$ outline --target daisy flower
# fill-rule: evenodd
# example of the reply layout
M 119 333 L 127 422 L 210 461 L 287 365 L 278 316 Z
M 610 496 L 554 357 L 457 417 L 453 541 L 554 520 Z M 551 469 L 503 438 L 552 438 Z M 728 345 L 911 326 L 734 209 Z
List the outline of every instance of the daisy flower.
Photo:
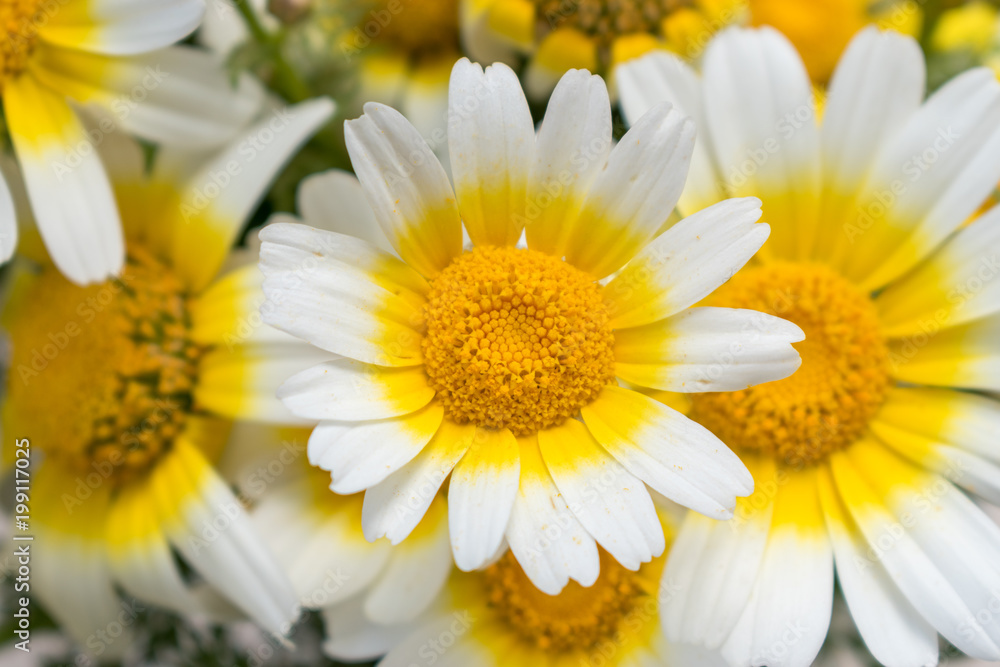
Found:
M 467 573 L 453 569 L 440 598 L 394 642 L 387 656 L 379 663 L 380 667 L 406 667 L 414 664 L 473 667 L 509 665 L 548 665 L 552 667 L 654 665 L 725 667 L 719 654 L 694 647 L 668 644 L 658 622 L 663 599 L 658 588 L 666 556 L 659 557 L 631 572 L 601 550 L 601 574 L 589 588 L 572 582 L 555 597 L 537 590 L 510 552 L 483 570 Z M 379 631 L 368 621 L 345 617 L 328 626 L 328 632 L 363 635 Z M 665 534 L 672 535 L 670 523 L 664 523 Z
M 254 426 L 237 428 L 227 455 L 237 467 L 231 477 L 251 506 L 250 517 L 262 534 L 267 534 L 278 562 L 289 577 L 302 607 L 320 611 L 328 630 L 323 649 L 332 659 L 353 662 L 378 659 L 414 628 L 413 624 L 439 595 L 453 567 L 449 541 L 445 500 L 438 495 L 414 532 L 403 542 L 394 546 L 384 539 L 369 543 L 361 528 L 363 494 L 340 496 L 329 492 L 329 474 L 309 464 L 306 454 L 307 429 Z M 224 470 L 228 467 L 225 461 L 219 466 Z
M 584 71 L 569 72 L 556 89 L 537 138 L 518 79 L 504 64 L 483 69 L 462 59 L 451 76 L 449 147 L 455 188 L 427 144 L 398 111 L 369 103 L 362 118 L 346 122 L 346 141 L 359 179 L 314 192 L 330 196 L 314 209 L 362 238 L 280 220 L 261 231 L 265 321 L 338 357 L 287 380 L 278 395 L 302 418 L 322 420 L 309 439 L 309 459 L 332 474 L 332 490 L 346 495 L 366 491 L 362 525 L 369 540 L 387 536 L 394 544 L 407 537 L 448 475 L 449 523 L 454 558 L 463 571 L 488 563 L 506 540 L 541 589 L 557 593 L 570 578 L 589 586 L 598 574 L 596 542 L 633 571 L 664 550 L 663 535 L 644 482 L 667 497 L 718 519 L 731 517 L 736 497 L 752 491 L 752 480 L 736 457 L 710 432 L 623 383 L 683 391 L 732 390 L 788 376 L 800 363 L 790 342 L 801 339 L 801 330 L 779 319 L 747 310 L 689 309 L 734 274 L 761 246 L 769 233 L 754 198 L 725 201 L 657 235 L 681 192 L 694 139 L 692 123 L 668 105 L 656 107 L 612 149 L 609 98 L 603 80 Z M 534 545 L 552 519 L 566 520 L 557 549 L 539 550 Z M 473 245 L 463 250 L 463 223 Z M 516 245 L 524 231 L 528 247 Z
M 803 666 L 811 663 L 829 628 L 834 570 L 859 631 L 876 658 L 886 665 L 932 665 L 937 661 L 938 633 L 970 656 L 1000 660 L 1000 531 L 958 487 L 994 502 L 1000 501 L 1000 402 L 979 392 L 1000 391 L 999 293 L 1000 208 L 963 227 L 1000 177 L 1000 85 L 988 69 L 971 70 L 954 79 L 924 101 L 924 58 L 912 38 L 868 28 L 851 42 L 832 79 L 821 123 L 816 118 L 808 74 L 791 44 L 774 30 L 733 30 L 720 35 L 707 49 L 701 76 L 672 56 L 655 54 L 620 69 L 624 113 L 639 125 L 645 108 L 669 99 L 697 119 L 700 131 L 681 208 L 689 212 L 733 194 L 758 193 L 775 232 L 757 262 L 708 299 L 713 306 L 755 308 L 785 317 L 803 328 L 802 368 L 789 379 L 735 393 L 692 395 L 689 414 L 733 446 L 753 473 L 758 491 L 739 505 L 734 523 L 720 526 L 689 514 L 667 565 L 667 578 L 691 584 L 668 604 L 663 617 L 669 638 L 720 647 L 733 665 Z
M 162 149 L 147 178 L 141 149 L 122 135 L 108 136 L 101 155 L 113 177 L 126 229 L 127 259 L 120 278 L 84 287 L 71 283 L 52 266 L 17 271 L 2 318 L 13 348 L 3 406 L 4 433 L 30 439 L 33 463 L 30 503 L 33 546 L 31 591 L 57 621 L 91 653 L 110 658 L 126 648 L 118 589 L 140 600 L 183 612 L 206 611 L 233 604 L 274 634 L 286 632 L 298 609 L 294 590 L 254 529 L 236 497 L 214 468 L 234 420 L 296 421 L 272 395 L 279 379 L 319 361 L 310 347 L 261 325 L 257 312 L 261 301 L 259 272 L 252 260 L 220 273 L 237 235 L 285 160 L 334 112 L 330 101 L 320 100 L 273 112 L 204 163 L 193 167 L 188 156 Z M 211 588 L 190 589 L 175 560 L 176 555 Z
M 82 284 L 104 280 L 122 269 L 125 253 L 122 229 L 111 186 L 95 149 L 118 126 L 152 141 L 190 146 L 217 146 L 232 138 L 260 100 L 231 93 L 227 77 L 207 55 L 180 47 L 164 49 L 196 29 L 205 8 L 201 0 L 154 2 L 147 0 L 5 0 L 0 8 L 0 87 L 5 125 L 20 163 L 35 219 L 53 262 L 73 281 Z M 5 186 L 0 185 L 0 262 L 9 259 L 15 249 L 17 230 Z M 113 112 L 108 124 L 87 132 L 74 107 L 95 105 Z
M 531 99 L 544 100 L 565 72 L 574 68 L 587 69 L 607 77 L 616 65 L 655 49 L 668 49 L 692 58 L 699 53 L 712 33 L 743 17 L 745 4 L 739 0 L 535 0 L 461 0 L 463 39 L 468 53 L 481 61 L 490 62 L 509 50 L 529 56 L 525 79 L 525 89 Z

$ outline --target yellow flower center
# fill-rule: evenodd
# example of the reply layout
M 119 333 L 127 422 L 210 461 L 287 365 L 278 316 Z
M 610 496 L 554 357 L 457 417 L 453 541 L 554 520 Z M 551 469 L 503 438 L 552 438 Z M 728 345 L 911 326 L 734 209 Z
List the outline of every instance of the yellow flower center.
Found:
M 366 11 L 357 27 L 374 42 L 391 50 L 404 52 L 414 59 L 435 56 L 445 52 L 457 52 L 459 31 L 459 0 L 368 0 Z
M 627 570 L 601 550 L 600 576 L 593 586 L 585 588 L 572 581 L 557 596 L 550 596 L 538 590 L 531 582 L 510 552 L 482 573 L 487 602 L 522 640 L 542 650 L 554 652 L 592 650 L 607 642 L 622 638 L 622 632 L 635 633 L 636 620 L 652 620 L 655 616 L 655 599 L 649 595 L 642 574 Z
M 479 247 L 456 258 L 433 282 L 426 310 L 427 332 L 422 345 L 427 374 L 449 417 L 455 422 L 510 429 L 516 435 L 525 435 L 561 423 L 595 398 L 604 386 L 614 382 L 613 334 L 608 325 L 608 313 L 593 278 L 559 259 L 536 251 L 506 247 Z
M 166 266 L 139 249 L 133 248 L 120 279 L 81 288 L 70 283 L 53 268 L 45 269 L 24 294 L 9 318 L 13 352 L 9 382 L 8 409 L 20 428 L 37 442 L 46 455 L 83 474 L 96 471 L 121 483 L 146 470 L 171 446 L 191 409 L 197 363 L 204 350 L 190 340 L 188 310 L 181 284 Z
M 539 20 L 554 28 L 566 26 L 573 27 L 587 34 L 595 36 L 602 44 L 607 45 L 616 37 L 636 33 L 659 34 L 663 21 L 680 8 L 692 8 L 695 4 L 694 0 L 535 0 Z
M 731 446 L 768 453 L 791 465 L 810 465 L 855 441 L 882 403 L 889 387 L 888 348 L 880 332 L 876 309 L 870 298 L 836 273 L 820 265 L 779 263 L 742 271 L 712 296 L 711 305 L 746 308 L 774 314 L 801 326 L 807 338 L 796 346 L 803 360 L 800 369 L 789 378 L 736 392 L 692 394 L 692 416 Z
M 37 41 L 37 31 L 44 22 L 43 0 L 4 0 L 0 5 L 0 91 L 1 93 L 5 82 L 13 78 L 23 70 Z

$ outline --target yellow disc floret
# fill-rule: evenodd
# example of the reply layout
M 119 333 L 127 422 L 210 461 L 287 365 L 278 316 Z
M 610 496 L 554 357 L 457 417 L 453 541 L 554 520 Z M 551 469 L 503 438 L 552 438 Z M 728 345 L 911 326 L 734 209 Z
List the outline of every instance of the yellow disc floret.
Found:
M 70 283 L 53 268 L 43 270 L 8 315 L 12 349 L 8 402 L 11 418 L 48 457 L 80 473 L 99 471 L 104 477 L 124 481 L 145 470 L 170 447 L 190 411 L 197 363 L 203 349 L 189 340 L 189 317 L 181 284 L 163 264 L 134 246 L 120 279 L 81 288 Z
M 37 33 L 40 26 L 44 21 L 43 0 L 3 0 L 0 4 L 0 94 L 6 81 L 20 73 L 25 68 L 28 59 L 37 41 Z
M 422 347 L 429 381 L 453 421 L 497 428 L 506 427 L 519 436 L 562 423 L 595 398 L 602 388 L 614 381 L 613 335 L 608 325 L 608 313 L 593 278 L 557 258 L 536 251 L 513 248 L 479 247 L 456 258 L 433 282 L 426 311 L 427 331 Z
M 692 417 L 706 426 L 730 446 L 766 452 L 791 465 L 810 465 L 854 441 L 881 405 L 889 386 L 888 349 L 880 332 L 876 309 L 868 296 L 831 270 L 820 265 L 780 263 L 742 271 L 712 296 L 711 305 L 746 308 L 773 314 L 791 321 L 802 328 L 807 338 L 795 346 L 802 358 L 801 368 L 787 379 L 736 392 L 692 394 Z
M 509 550 L 506 555 L 482 573 L 487 603 L 521 640 L 537 648 L 555 653 L 565 651 L 587 651 L 635 630 L 636 620 L 654 617 L 645 607 L 653 600 L 648 596 L 647 583 L 641 574 L 627 570 L 601 550 L 600 576 L 593 586 L 585 588 L 572 580 L 557 596 L 550 596 L 538 590 L 524 573 Z

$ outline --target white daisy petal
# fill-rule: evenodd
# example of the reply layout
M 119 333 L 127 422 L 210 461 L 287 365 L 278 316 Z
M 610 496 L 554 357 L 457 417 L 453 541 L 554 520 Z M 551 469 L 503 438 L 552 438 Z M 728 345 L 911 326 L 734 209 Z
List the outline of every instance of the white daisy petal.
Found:
M 526 237 L 530 247 L 557 257 L 563 257 L 570 246 L 586 243 L 589 229 L 579 227 L 578 218 L 589 189 L 606 164 L 612 145 L 612 128 L 611 111 L 607 88 L 603 79 L 584 70 L 570 70 L 563 77 L 553 92 L 538 132 L 534 166 L 529 181 Z
M 873 441 L 858 441 L 848 450 L 833 455 L 831 462 L 834 480 L 841 498 L 870 547 L 878 548 L 878 558 L 909 603 L 948 640 L 966 654 L 988 660 L 1000 660 L 1000 650 L 995 635 L 1000 626 L 1000 618 L 987 627 L 974 620 L 976 612 L 988 602 L 988 588 L 979 577 L 994 577 L 1000 556 L 993 555 L 994 564 L 986 563 L 995 547 L 981 538 L 966 535 L 962 516 L 952 511 L 954 490 L 947 481 L 928 475 L 914 475 L 912 468 Z M 901 516 L 914 508 L 905 506 L 922 497 L 925 509 L 906 516 L 907 527 L 903 527 Z M 928 512 L 926 506 L 930 497 L 941 511 Z M 955 555 L 954 548 L 967 550 L 965 556 Z M 879 470 L 879 475 L 863 475 L 867 470 Z M 995 524 L 990 531 L 995 542 L 997 529 Z M 890 486 L 897 486 L 891 497 L 887 492 Z M 880 541 L 889 544 L 891 548 L 879 547 Z M 972 561 L 979 570 L 968 569 Z
M 1000 335 L 1000 310 L 986 317 L 946 329 L 934 335 L 921 335 L 890 340 L 890 361 L 892 375 L 899 380 L 915 384 L 1000 391 L 1000 351 L 996 343 Z
M 611 274 L 635 256 L 666 223 L 682 192 L 695 139 L 695 123 L 667 104 L 662 104 L 652 110 L 630 129 L 609 155 L 607 165 L 590 187 L 576 226 L 581 230 L 586 230 L 586 238 L 580 238 L 565 250 L 567 261 L 600 279 Z
M 734 518 L 724 523 L 693 512 L 688 514 L 673 544 L 661 583 L 662 621 L 666 636 L 672 641 L 698 644 L 717 650 L 727 638 L 746 607 L 763 557 L 768 538 L 777 487 L 774 463 L 768 459 L 749 457 L 746 462 L 751 466 L 757 489 L 754 495 L 738 501 Z
M 73 488 L 75 474 L 68 474 L 55 465 L 43 465 L 33 472 L 32 485 L 31 526 L 35 539 L 31 548 L 31 571 L 30 592 L 37 597 L 61 628 L 93 653 L 100 647 L 113 658 L 121 656 L 132 635 L 131 627 L 125 627 L 121 640 L 109 643 L 97 639 L 95 632 L 108 628 L 122 612 L 135 614 L 136 607 L 122 601 L 116 593 L 112 576 L 113 562 L 109 562 L 106 545 L 101 539 L 105 527 L 108 510 L 111 505 L 110 489 L 99 485 L 81 505 L 67 505 L 63 499 L 67 489 Z M 7 561 L 17 568 L 16 556 Z M 86 646 L 89 637 L 93 645 Z
M 714 518 L 731 519 L 737 495 L 749 495 L 753 490 L 753 479 L 740 459 L 706 428 L 652 398 L 634 391 L 614 386 L 607 386 L 595 400 L 581 410 L 582 417 L 593 437 L 630 472 L 673 501 Z
M 420 344 L 423 321 L 422 309 L 426 284 L 418 274 L 394 257 L 355 237 L 293 224 L 274 222 L 259 232 L 262 241 L 260 267 L 266 277 L 262 287 L 268 299 L 261 311 L 265 322 L 331 352 L 371 363 L 389 366 L 409 366 L 421 364 Z
M 595 541 L 582 526 L 561 496 L 544 463 L 535 437 L 519 438 L 521 457 L 521 477 L 517 496 L 506 532 L 507 542 L 526 575 L 538 589 L 549 595 L 557 595 L 571 579 L 586 587 L 593 585 L 599 575 L 600 561 Z
M 219 478 L 195 445 L 178 439 L 170 456 L 155 468 L 151 482 L 164 530 L 173 545 L 190 565 L 267 630 L 277 635 L 287 634 L 299 610 L 293 588 L 255 531 L 243 507 L 223 480 Z M 228 527 L 224 531 L 213 527 L 222 522 Z
M 995 504 L 1000 504 L 1000 451 L 996 446 L 995 434 L 1000 431 L 1000 401 L 965 392 L 937 389 L 913 388 L 895 388 L 889 393 L 883 406 L 870 424 L 871 432 L 900 455 L 918 464 L 941 474 L 957 484 Z
M 665 546 L 664 535 L 649 493 L 643 483 L 607 454 L 582 423 L 575 420 L 569 420 L 562 425 L 538 431 L 539 446 L 547 468 L 564 500 L 581 524 L 599 544 L 623 566 L 633 571 L 663 552 Z
M 390 242 L 404 260 L 425 276 L 433 277 L 461 252 L 461 227 L 454 193 L 445 172 L 424 139 L 402 115 L 388 106 L 371 103 L 365 105 L 365 114 L 359 118 L 345 123 L 345 136 L 352 163 L 379 224 Z
M 452 472 L 448 495 L 451 542 L 456 566 L 463 571 L 475 570 L 489 562 L 501 545 L 518 489 L 520 467 L 518 445 L 513 435 L 507 429 L 497 430 L 478 428 L 472 444 Z
M 866 542 L 837 495 L 830 473 L 825 470 L 820 473 L 820 495 L 836 563 L 837 577 L 853 619 L 868 649 L 882 664 L 903 667 L 928 667 L 938 664 L 938 633 L 904 598 L 877 558 L 873 558 Z
M 318 98 L 276 111 L 271 115 L 244 129 L 243 133 L 201 166 L 180 188 L 180 223 L 174 227 L 170 260 L 192 291 L 200 291 L 216 276 L 238 234 L 285 164 L 316 130 L 328 121 L 334 110 L 333 102 L 325 98 Z
M 813 245 L 808 233 L 816 228 L 801 221 L 816 219 L 819 189 L 819 136 L 810 81 L 801 59 L 788 39 L 770 27 L 755 30 L 729 29 L 719 34 L 705 50 L 703 76 L 706 126 L 721 174 L 732 196 L 754 195 L 767 202 L 767 220 L 777 232 L 767 247 L 768 255 L 786 259 L 800 258 Z
M 808 469 L 803 472 L 790 473 L 788 482 L 778 489 L 767 544 L 750 599 L 732 634 L 722 647 L 722 654 L 731 664 L 746 667 L 807 667 L 812 664 L 827 635 L 831 618 L 833 599 L 833 557 L 816 488 L 816 469 Z
M 854 209 L 857 219 L 845 221 L 845 232 L 852 236 L 852 249 L 842 268 L 848 278 L 871 290 L 884 286 L 916 265 L 976 210 L 1000 180 L 1000 84 L 990 70 L 978 69 L 965 72 L 938 89 L 893 137 L 876 158 Z
M 454 55 L 447 55 L 439 58 L 418 63 L 414 66 L 408 78 L 405 89 L 401 91 L 400 110 L 427 141 L 430 148 L 439 158 L 446 172 L 451 173 L 451 168 L 448 152 L 448 116 L 450 75 L 454 65 Z
M 440 425 L 443 417 L 443 410 L 439 405 L 433 404 L 421 410 L 398 418 L 363 422 L 321 422 L 313 431 L 309 439 L 308 452 L 310 463 L 332 473 L 331 489 L 338 494 L 356 493 L 382 482 L 386 477 L 411 461 L 432 438 Z
M 7 125 L 20 165 L 38 229 L 55 264 L 70 280 L 79 284 L 102 281 L 120 272 L 124 263 L 124 242 L 120 219 L 110 184 L 95 150 L 78 120 L 64 98 L 40 85 L 30 76 L 20 76 L 5 83 L 3 101 Z
M 669 229 L 654 240 L 603 288 L 603 296 L 609 305 L 612 326 L 617 329 L 644 325 L 666 318 L 698 302 L 724 283 L 752 257 L 768 238 L 770 226 L 756 223 L 761 215 L 761 200 L 750 198 L 724 200 L 686 218 Z
M 264 277 L 256 264 L 250 264 L 230 271 L 215 281 L 202 293 L 191 299 L 189 306 L 191 325 L 190 335 L 191 339 L 205 345 L 224 346 L 231 351 L 238 345 L 260 343 L 285 343 L 291 345 L 305 345 L 301 340 L 264 323 L 260 310 L 265 300 L 262 288 Z
M 624 63 L 615 70 L 616 81 L 621 95 L 622 113 L 629 126 L 634 125 L 642 115 L 659 103 L 670 102 L 680 112 L 694 119 L 700 128 L 706 127 L 700 79 L 687 63 L 671 53 L 656 51 Z M 686 215 L 726 198 L 726 191 L 714 162 L 708 132 L 701 131 L 697 136 L 686 184 L 677 206 Z
M 444 501 L 440 500 L 436 511 L 431 512 L 432 516 L 426 517 L 419 532 L 395 547 L 385 569 L 365 596 L 364 613 L 368 618 L 385 625 L 394 625 L 413 621 L 431 605 L 441 591 L 452 569 L 451 549 Z
M 397 417 L 422 409 L 434 398 L 434 391 L 428 386 L 423 368 L 411 367 L 397 369 L 370 365 L 346 359 L 338 359 L 315 366 L 290 378 L 278 388 L 278 396 L 294 414 L 311 419 L 341 420 L 349 422 Z
M 783 379 L 799 368 L 802 359 L 790 343 L 803 341 L 805 335 L 797 326 L 785 320 L 752 310 L 704 307 L 688 309 L 667 319 L 640 327 L 621 329 L 615 332 L 615 371 L 617 376 L 635 385 L 676 392 L 737 391 L 762 383 Z
M 254 505 L 251 517 L 260 534 L 266 535 L 275 556 L 289 576 L 299 601 L 307 609 L 317 609 L 344 604 L 370 586 L 383 570 L 392 551 L 386 543 L 369 544 L 357 528 L 356 513 L 359 509 L 359 497 L 341 499 L 336 505 L 315 503 L 316 490 L 308 476 L 309 470 L 296 468 L 284 470 L 282 477 L 274 479 Z
M 194 48 L 179 46 L 132 58 L 111 58 L 70 49 L 54 48 L 41 49 L 35 58 L 32 75 L 51 89 L 58 90 L 80 103 L 95 103 L 107 108 L 112 125 L 102 124 L 98 134 L 107 135 L 120 128 L 145 139 L 184 150 L 209 150 L 233 139 L 241 128 L 245 127 L 262 108 L 264 94 L 260 84 L 248 75 L 241 76 L 234 86 L 229 72 L 221 68 L 213 55 Z
M 432 439 L 414 459 L 380 483 L 368 489 L 365 495 L 362 516 L 362 524 L 365 535 L 371 542 L 385 536 L 393 545 L 398 544 L 409 535 L 423 518 L 444 481 L 475 439 L 476 427 L 472 425 L 458 425 L 445 418 Z
M 840 191 L 853 192 L 862 182 L 873 159 L 878 151 L 920 105 L 924 96 L 925 76 L 923 56 L 916 41 L 892 31 L 883 32 L 872 25 L 856 35 L 843 54 L 831 81 L 823 116 L 822 137 L 824 179 Z
M 462 58 L 456 63 L 452 72 L 449 93 L 449 148 L 456 193 L 462 220 L 474 245 L 514 246 L 520 236 L 524 223 L 529 171 L 534 157 L 534 128 L 529 109 L 516 74 L 501 62 L 485 69 Z
M 336 605 L 324 607 L 321 612 L 326 628 L 326 637 L 322 646 L 323 652 L 335 660 L 346 662 L 365 662 L 377 660 L 403 641 L 415 628 L 410 624 L 383 625 L 369 620 L 364 613 L 363 605 L 365 598 L 360 595 Z
M 124 55 L 142 53 L 167 46 L 181 40 L 197 28 L 206 10 L 203 0 L 84 0 L 78 3 L 83 11 L 51 11 L 45 15 L 47 20 L 39 32 L 40 38 L 47 42 L 71 48 L 111 55 Z
M 927 260 L 879 293 L 875 300 L 879 310 L 884 334 L 889 337 L 903 337 L 918 342 L 926 336 L 934 336 L 942 329 L 963 324 L 1000 312 L 1000 281 L 994 279 L 1000 271 L 1000 206 L 996 206 L 968 227 L 961 229 Z
M 355 237 L 366 241 L 384 252 L 391 254 L 396 253 L 379 227 L 372 210 L 365 198 L 364 192 L 356 176 L 346 171 L 333 169 L 328 171 L 312 175 L 302 180 L 297 193 L 297 208 L 304 222 L 309 226 Z

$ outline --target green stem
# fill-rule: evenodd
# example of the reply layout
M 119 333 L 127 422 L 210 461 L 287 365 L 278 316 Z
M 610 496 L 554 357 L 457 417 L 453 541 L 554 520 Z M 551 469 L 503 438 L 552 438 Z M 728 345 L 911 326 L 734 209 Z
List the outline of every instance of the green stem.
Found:
M 926 0 L 923 4 L 923 19 L 919 38 L 919 42 L 925 54 L 930 53 L 933 35 L 939 20 L 944 11 L 944 2 L 941 0 Z
M 293 103 L 303 101 L 313 96 L 308 86 L 284 58 L 282 51 L 282 35 L 270 33 L 263 25 L 253 9 L 246 0 L 235 0 L 235 4 L 255 42 L 265 49 L 274 67 L 273 79 L 272 83 L 275 89 L 289 101 Z

